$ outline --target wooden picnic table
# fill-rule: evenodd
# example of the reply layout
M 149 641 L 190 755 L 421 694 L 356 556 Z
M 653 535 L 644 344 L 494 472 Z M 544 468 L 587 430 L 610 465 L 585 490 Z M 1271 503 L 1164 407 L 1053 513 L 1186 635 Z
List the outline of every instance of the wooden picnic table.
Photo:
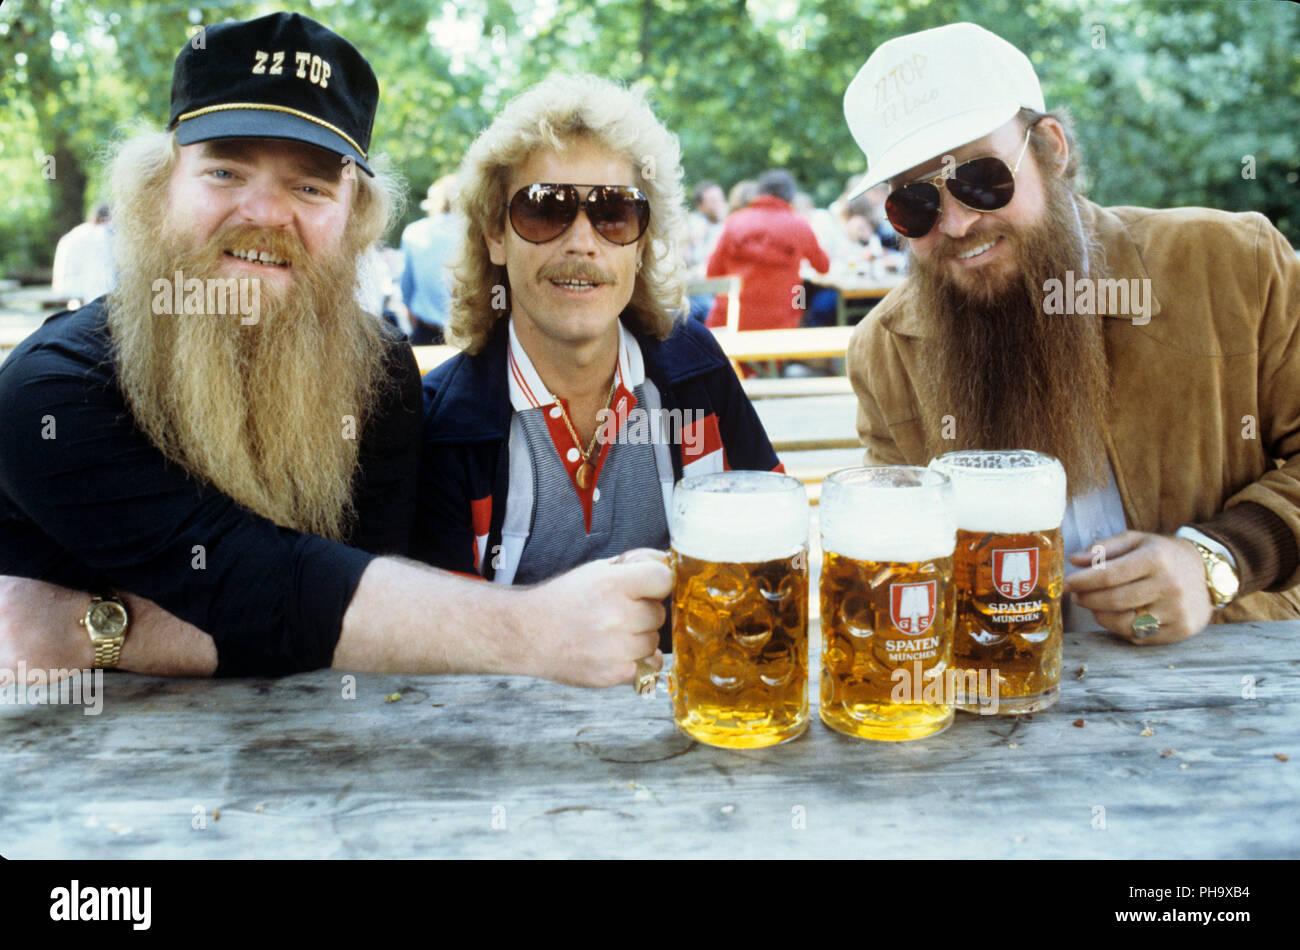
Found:
M 102 714 L 93 719 L 74 706 L 0 706 L 0 852 L 9 858 L 438 857 L 919 857 L 1276 858 L 1300 856 L 1300 686 L 1296 661 L 1300 621 L 1221 626 L 1173 647 L 1137 648 L 1104 634 L 1066 634 L 1062 700 L 1050 710 L 1022 718 L 959 716 L 944 734 L 900 744 L 862 742 L 833 733 L 814 716 L 806 733 L 785 746 L 732 752 L 697 744 L 675 730 L 666 697 L 644 702 L 627 687 L 596 691 L 507 676 L 356 676 L 354 699 L 343 699 L 343 673 L 322 671 L 275 680 L 170 680 L 122 674 L 106 676 Z
M 906 280 L 906 273 L 886 266 L 883 260 L 855 265 L 839 262 L 833 263 L 831 270 L 823 275 L 806 266 L 801 270 L 801 278 L 807 283 L 820 287 L 837 290 L 836 322 L 839 327 L 848 325 L 851 313 L 863 314 L 873 305 Z
M 733 361 L 750 361 L 768 359 L 792 360 L 843 357 L 854 327 L 825 327 L 740 331 L 714 330 L 715 335 L 725 354 Z
M 844 326 L 849 325 L 851 313 L 863 314 L 903 281 L 904 277 L 900 275 L 895 279 L 864 282 L 851 281 L 831 282 L 829 285 L 838 291 L 836 317 L 837 325 Z

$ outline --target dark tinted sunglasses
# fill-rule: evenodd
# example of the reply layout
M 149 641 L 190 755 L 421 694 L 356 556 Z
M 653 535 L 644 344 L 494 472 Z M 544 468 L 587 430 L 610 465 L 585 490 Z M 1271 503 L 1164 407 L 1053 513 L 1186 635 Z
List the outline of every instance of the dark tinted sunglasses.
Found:
M 594 230 L 607 240 L 617 245 L 629 245 L 640 239 L 648 226 L 650 211 L 648 198 L 637 188 L 618 185 L 592 185 L 537 183 L 519 189 L 507 205 L 510 222 L 518 236 L 531 243 L 540 244 L 554 240 L 564 233 L 575 220 L 580 209 L 584 210 Z M 579 195 L 578 188 L 591 188 L 584 201 Z
M 1009 166 L 1003 159 L 991 156 L 973 159 L 958 166 L 950 175 L 940 174 L 904 185 L 890 193 L 885 204 L 888 220 L 899 233 L 909 238 L 922 238 L 934 227 L 942 211 L 941 195 L 936 182 L 942 182 L 952 196 L 963 205 L 975 211 L 985 213 L 998 210 L 1009 204 L 1015 192 L 1015 177 L 1027 146 L 1031 129 L 1026 132 L 1025 141 L 1014 163 Z

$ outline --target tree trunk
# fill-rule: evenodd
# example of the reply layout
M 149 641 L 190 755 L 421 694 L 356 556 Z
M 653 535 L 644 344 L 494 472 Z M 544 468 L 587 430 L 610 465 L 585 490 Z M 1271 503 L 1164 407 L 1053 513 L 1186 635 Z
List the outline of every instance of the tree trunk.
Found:
M 638 47 L 640 58 L 638 76 L 643 77 L 648 74 L 652 49 L 652 19 L 654 8 L 654 0 L 641 0 L 641 17 Z
M 87 175 L 62 126 L 60 112 L 62 107 L 61 86 L 65 78 L 52 56 L 49 43 L 55 28 L 50 12 L 40 4 L 14 20 L 10 27 L 27 55 L 28 94 L 36 116 L 39 135 L 46 152 L 32 178 L 46 184 L 45 176 L 52 171 L 53 177 L 48 180 L 50 204 L 42 246 L 33 249 L 33 260 L 47 265 L 52 263 L 56 243 L 60 237 L 84 219 L 84 205 Z M 53 169 L 47 169 L 48 156 L 54 159 Z
M 52 263 L 54 250 L 57 240 L 85 219 L 85 196 L 87 184 L 87 176 L 76 153 L 61 135 L 56 135 L 51 153 L 55 164 L 55 177 L 50 181 L 51 191 L 51 210 L 47 231 L 47 243 L 48 261 Z M 45 260 L 45 255 L 38 252 L 38 257 Z

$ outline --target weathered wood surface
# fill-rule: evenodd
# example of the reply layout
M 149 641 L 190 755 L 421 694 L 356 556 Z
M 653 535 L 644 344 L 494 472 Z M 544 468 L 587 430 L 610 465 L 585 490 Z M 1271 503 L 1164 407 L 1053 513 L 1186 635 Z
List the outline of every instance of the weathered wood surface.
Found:
M 523 678 L 358 676 L 355 699 L 342 699 L 341 674 L 321 672 L 272 681 L 172 681 L 119 674 L 107 678 L 103 712 L 92 718 L 73 706 L 0 706 L 0 852 L 9 857 L 748 857 L 752 856 L 927 857 L 1263 858 L 1300 856 L 1300 680 L 1297 676 L 1300 621 L 1216 628 L 1180 646 L 1139 649 L 1101 635 L 1067 634 L 1063 699 L 1053 710 L 1019 719 L 964 716 L 942 735 L 904 744 L 865 743 L 834 734 L 815 718 L 802 738 L 765 750 L 734 752 L 698 745 L 673 730 L 666 697 L 645 703 L 626 688 L 591 692 Z M 1243 678 L 1254 677 L 1256 698 L 1243 698 Z M 206 815 L 206 828 L 194 829 L 197 808 Z

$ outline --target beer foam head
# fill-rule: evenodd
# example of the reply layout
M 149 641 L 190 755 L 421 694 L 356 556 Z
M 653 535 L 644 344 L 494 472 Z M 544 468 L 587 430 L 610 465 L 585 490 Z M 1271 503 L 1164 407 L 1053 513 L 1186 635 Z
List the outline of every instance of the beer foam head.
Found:
M 825 479 L 818 508 L 823 550 L 863 561 L 917 562 L 952 556 L 956 543 L 955 509 L 949 480 L 940 473 L 918 467 L 900 466 L 882 466 L 840 470 Z
M 958 527 L 969 531 L 1015 533 L 1051 530 L 1061 525 L 1066 505 L 1066 475 L 1059 461 L 1045 454 L 1025 450 L 1009 451 L 972 451 L 948 453 L 931 462 L 931 467 L 948 475 L 952 481 L 957 510 Z
M 683 479 L 674 489 L 670 530 L 674 550 L 689 557 L 717 562 L 748 563 L 788 558 L 807 545 L 809 517 L 806 489 L 797 479 L 771 472 L 733 471 Z

